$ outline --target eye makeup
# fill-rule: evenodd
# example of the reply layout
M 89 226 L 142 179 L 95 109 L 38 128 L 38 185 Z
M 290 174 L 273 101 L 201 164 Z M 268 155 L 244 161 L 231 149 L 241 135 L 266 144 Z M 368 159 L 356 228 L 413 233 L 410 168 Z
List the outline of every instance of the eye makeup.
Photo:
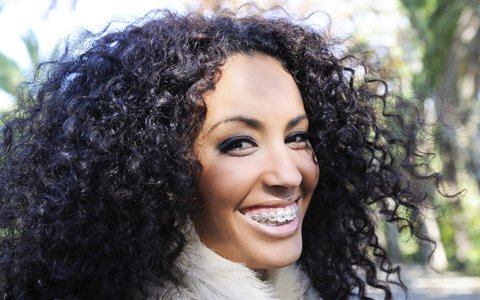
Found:
M 226 139 L 218 144 L 217 147 L 220 153 L 224 154 L 233 153 L 237 153 L 245 150 L 250 148 L 257 147 L 257 145 L 253 139 L 254 138 L 252 138 L 248 136 L 235 136 Z
M 258 147 L 257 143 L 249 136 L 241 135 L 239 136 L 234 136 L 226 139 L 220 142 L 217 146 L 218 151 L 222 154 L 228 154 L 245 155 L 250 153 L 249 149 L 256 147 Z M 307 133 L 303 131 L 298 131 L 289 134 L 285 139 L 285 144 L 289 145 L 292 149 L 300 150 L 305 148 L 308 142 Z
M 285 142 L 288 146 L 295 150 L 300 150 L 305 149 L 308 143 L 307 133 L 304 131 L 298 131 L 290 134 L 286 137 Z

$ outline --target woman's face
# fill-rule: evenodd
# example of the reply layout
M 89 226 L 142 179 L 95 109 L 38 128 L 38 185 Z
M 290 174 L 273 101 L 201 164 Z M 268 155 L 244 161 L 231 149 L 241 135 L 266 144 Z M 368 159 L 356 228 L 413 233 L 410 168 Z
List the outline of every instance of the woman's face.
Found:
M 269 56 L 261 54 L 250 55 L 238 54 L 230 57 L 222 69 L 215 90 L 204 95 L 207 107 L 207 113 L 204 125 L 196 141 L 196 152 L 203 167 L 199 182 L 201 205 L 194 213 L 193 220 L 201 240 L 210 248 L 229 260 L 242 263 L 253 269 L 268 269 L 277 268 L 293 263 L 299 258 L 302 248 L 301 224 L 319 177 L 319 168 L 313 159 L 311 146 L 306 139 L 308 122 L 300 93 L 291 75 L 284 70 L 280 62 Z

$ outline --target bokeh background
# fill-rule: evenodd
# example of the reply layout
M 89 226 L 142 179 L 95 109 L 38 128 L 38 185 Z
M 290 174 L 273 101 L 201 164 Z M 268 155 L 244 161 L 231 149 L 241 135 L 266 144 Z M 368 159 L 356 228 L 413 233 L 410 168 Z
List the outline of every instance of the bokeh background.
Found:
M 421 245 L 405 232 L 398 233 L 398 229 L 380 220 L 378 230 L 384 244 L 393 260 L 404 266 L 407 283 L 412 291 L 409 299 L 480 299 L 480 0 L 363 0 L 295 0 L 254 1 L 259 7 L 268 8 L 280 4 L 293 19 L 307 18 L 305 22 L 328 32 L 353 48 L 379 61 L 383 72 L 395 78 L 395 89 L 415 104 L 424 115 L 426 123 L 421 148 L 438 154 L 430 159 L 434 169 L 442 173 L 444 183 L 440 188 L 447 193 L 462 192 L 460 197 L 444 198 L 432 193 L 430 208 L 425 208 L 419 220 L 425 233 L 437 242 L 436 252 L 430 256 L 431 246 Z M 81 0 L 0 0 L 0 114 L 14 109 L 19 84 L 32 78 L 36 67 L 40 62 L 54 58 L 62 53 L 67 38 L 71 39 L 70 48 L 78 46 L 82 30 L 100 31 L 113 19 L 112 28 L 121 27 L 152 9 L 167 8 L 181 12 L 225 7 L 235 9 L 247 1 L 190 0 L 163 1 Z

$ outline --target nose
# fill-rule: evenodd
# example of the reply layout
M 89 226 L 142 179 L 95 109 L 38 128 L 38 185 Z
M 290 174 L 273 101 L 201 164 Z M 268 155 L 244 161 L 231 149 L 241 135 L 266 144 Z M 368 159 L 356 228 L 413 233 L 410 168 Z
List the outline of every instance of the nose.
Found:
M 295 160 L 295 150 L 290 149 L 283 144 L 281 147 L 277 147 L 266 154 L 268 157 L 265 164 L 265 170 L 262 177 L 262 181 L 265 187 L 272 188 L 283 193 L 287 193 L 294 192 L 295 189 L 300 186 L 302 179 L 302 174 Z

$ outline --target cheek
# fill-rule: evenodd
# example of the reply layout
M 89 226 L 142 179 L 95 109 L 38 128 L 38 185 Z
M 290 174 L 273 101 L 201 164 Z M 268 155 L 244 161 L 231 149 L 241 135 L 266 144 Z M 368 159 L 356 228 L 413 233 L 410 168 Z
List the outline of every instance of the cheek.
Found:
M 200 177 L 199 188 L 203 198 L 209 199 L 211 195 L 219 194 L 223 194 L 225 189 L 224 184 L 225 179 L 229 175 L 227 174 L 228 170 L 219 166 L 204 166 Z
M 320 175 L 320 169 L 318 164 L 312 161 L 312 162 L 309 169 L 310 169 L 311 175 L 309 179 L 308 178 L 309 182 L 308 184 L 311 186 L 312 191 L 315 190 L 316 187 L 318 183 Z
M 228 158 L 224 159 L 219 159 L 214 162 L 204 164 L 199 184 L 201 196 L 208 203 L 213 203 L 217 206 L 226 206 L 239 205 L 242 199 L 247 195 L 255 181 L 254 170 L 245 163 L 241 163 L 238 158 Z
M 297 163 L 298 168 L 302 175 L 303 188 L 306 194 L 310 195 L 315 189 L 318 183 L 320 175 L 320 169 L 318 164 L 313 160 L 311 152 L 304 152 L 301 156 Z

